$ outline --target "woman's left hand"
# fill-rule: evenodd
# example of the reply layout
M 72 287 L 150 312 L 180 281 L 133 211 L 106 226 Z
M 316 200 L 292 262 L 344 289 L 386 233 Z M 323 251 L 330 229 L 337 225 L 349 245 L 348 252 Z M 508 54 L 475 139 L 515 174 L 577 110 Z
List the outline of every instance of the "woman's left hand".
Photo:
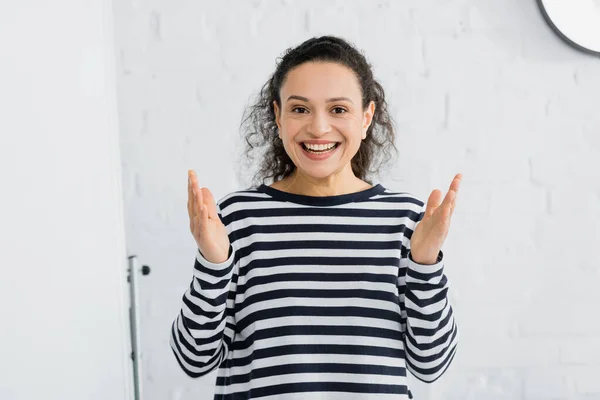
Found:
M 416 227 L 411 237 L 410 244 L 410 251 L 412 259 L 417 263 L 422 264 L 433 264 L 437 263 L 438 255 L 447 236 L 449 229 L 451 217 L 455 206 L 457 194 L 462 176 L 460 173 L 455 175 L 448 192 L 441 202 L 442 192 L 437 189 L 433 190 L 428 199 L 424 217 Z

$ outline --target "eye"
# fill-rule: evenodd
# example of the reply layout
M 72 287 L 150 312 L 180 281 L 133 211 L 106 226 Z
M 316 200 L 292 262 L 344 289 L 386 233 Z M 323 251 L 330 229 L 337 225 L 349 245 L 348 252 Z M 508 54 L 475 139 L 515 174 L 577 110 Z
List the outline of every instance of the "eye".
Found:
M 342 112 L 336 112 L 336 114 L 339 114 L 347 112 L 348 111 L 344 108 L 340 107 L 334 107 L 333 110 L 342 110 Z
M 294 114 L 295 112 L 295 110 L 307 110 L 303 107 L 295 107 L 291 110 Z M 300 113 L 299 111 L 298 113 Z

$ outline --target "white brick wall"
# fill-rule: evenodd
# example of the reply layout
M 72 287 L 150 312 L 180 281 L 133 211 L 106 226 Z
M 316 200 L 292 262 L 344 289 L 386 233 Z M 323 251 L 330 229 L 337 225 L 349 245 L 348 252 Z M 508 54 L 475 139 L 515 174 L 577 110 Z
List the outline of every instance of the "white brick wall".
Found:
M 217 198 L 248 185 L 236 180 L 238 129 L 244 106 L 273 71 L 276 56 L 309 37 L 325 34 L 341 35 L 364 49 L 385 89 L 397 124 L 400 155 L 396 167 L 384 175 L 383 186 L 410 191 L 426 199 L 433 188 L 446 190 L 455 172 L 463 172 L 464 178 L 450 233 L 444 246 L 452 299 L 462 336 L 456 359 L 444 377 L 432 385 L 412 383 L 416 400 L 461 399 L 493 400 L 600 399 L 600 261 L 596 251 L 600 237 L 600 60 L 565 46 L 544 23 L 533 0 L 457 0 L 345 1 L 210 1 L 182 2 L 150 1 L 114 2 L 119 54 L 119 94 L 128 250 L 154 269 L 141 285 L 145 400 L 211 399 L 215 373 L 198 380 L 189 379 L 179 370 L 168 344 L 169 329 L 191 275 L 195 245 L 189 233 L 186 206 L 186 169 L 196 169 L 201 185 L 209 187 Z

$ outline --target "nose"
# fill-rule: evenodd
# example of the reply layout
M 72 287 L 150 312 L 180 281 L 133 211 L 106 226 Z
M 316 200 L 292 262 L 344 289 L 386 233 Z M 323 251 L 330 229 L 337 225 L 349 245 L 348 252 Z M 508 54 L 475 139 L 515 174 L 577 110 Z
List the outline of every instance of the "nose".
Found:
M 309 133 L 311 133 L 315 136 L 321 136 L 331 131 L 331 126 L 328 119 L 328 116 L 320 112 L 315 112 L 310 123 L 308 127 Z

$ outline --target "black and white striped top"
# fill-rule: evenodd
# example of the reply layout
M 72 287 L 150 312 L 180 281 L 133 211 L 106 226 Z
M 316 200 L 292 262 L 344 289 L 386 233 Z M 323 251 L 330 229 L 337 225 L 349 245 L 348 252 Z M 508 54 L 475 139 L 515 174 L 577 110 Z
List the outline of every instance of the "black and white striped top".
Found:
M 407 381 L 407 369 L 421 381 L 432 382 L 442 375 L 453 359 L 458 341 L 458 330 L 448 298 L 448 281 L 443 272 L 443 252 L 434 266 L 414 263 L 409 253 L 411 233 L 424 216 L 425 203 L 408 192 L 392 192 L 379 184 L 355 193 L 323 197 L 292 194 L 263 185 L 227 194 L 216 203 L 219 216 L 226 227 L 231 244 L 229 260 L 219 264 L 210 263 L 197 249 L 192 281 L 184 295 L 180 312 L 171 327 L 171 347 L 181 368 L 191 377 L 200 377 L 218 368 L 214 399 L 274 398 L 279 399 L 399 399 L 412 398 Z

